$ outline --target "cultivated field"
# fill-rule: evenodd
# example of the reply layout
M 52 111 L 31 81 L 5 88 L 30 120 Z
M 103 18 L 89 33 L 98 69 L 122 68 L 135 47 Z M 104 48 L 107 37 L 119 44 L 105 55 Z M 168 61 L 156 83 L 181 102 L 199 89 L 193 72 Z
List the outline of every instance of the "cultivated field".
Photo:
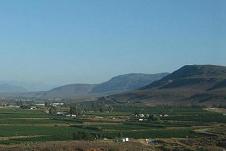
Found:
M 82 145 L 78 141 L 84 140 L 89 141 L 91 145 L 90 148 L 95 148 L 97 140 L 103 146 L 110 146 L 116 143 L 123 145 L 122 138 L 129 138 L 129 143 L 143 145 L 151 149 L 159 150 L 166 149 L 185 149 L 189 150 L 204 149 L 214 150 L 226 148 L 225 139 L 226 141 L 226 116 L 222 113 L 212 111 L 198 107 L 168 107 L 164 106 L 156 107 L 143 107 L 133 106 L 127 107 L 115 106 L 113 112 L 88 112 L 74 119 L 63 116 L 50 115 L 45 113 L 43 109 L 35 110 L 28 110 L 16 108 L 0 108 L 0 140 L 1 148 L 10 148 L 17 145 L 30 149 L 34 143 L 62 141 L 62 145 L 62 146 L 66 145 L 63 142 L 68 141 L 68 147 L 72 145 L 73 147 L 73 142 Z M 145 117 L 148 113 L 149 117 Z

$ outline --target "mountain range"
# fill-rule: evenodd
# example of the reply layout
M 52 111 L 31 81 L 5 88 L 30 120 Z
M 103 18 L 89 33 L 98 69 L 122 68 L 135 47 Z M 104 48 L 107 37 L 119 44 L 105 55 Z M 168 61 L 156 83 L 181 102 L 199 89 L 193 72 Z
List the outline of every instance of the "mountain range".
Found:
M 72 84 L 59 87 L 52 89 L 53 90 L 43 92 L 42 96 L 40 97 L 45 97 L 49 98 L 56 97 L 71 98 L 75 97 L 88 96 L 100 96 L 113 94 L 120 93 L 132 90 L 135 90 L 145 86 L 168 75 L 168 73 L 150 74 L 133 73 L 131 74 L 127 74 L 114 77 L 108 81 L 98 84 Z
M 0 93 L 8 93 L 23 92 L 27 92 L 27 89 L 21 86 L 14 85 L 12 84 L 4 83 L 0 83 Z
M 108 81 L 98 84 L 71 84 L 58 87 L 55 88 L 48 91 L 33 92 L 15 93 L 11 95 L 16 96 L 31 97 L 42 98 L 63 98 L 84 99 L 89 99 L 92 97 L 98 97 L 103 96 L 125 92 L 138 89 L 147 85 L 168 75 L 168 73 L 148 74 L 137 73 L 133 73 L 131 74 L 127 74 L 114 77 Z M 7 94 L 8 97 L 11 94 Z
M 132 91 L 120 94 L 112 95 L 99 99 L 102 101 L 114 103 L 143 103 L 147 105 L 208 105 L 226 105 L 226 67 L 222 66 L 208 65 L 186 65 L 161 79 L 154 82 L 137 90 Z
M 21 92 L 29 92 L 42 91 L 46 91 L 55 87 L 60 84 L 52 84 L 40 82 L 32 82 L 18 81 L 10 80 L 12 81 L 7 80 L 3 80 L 1 81 L 0 82 L 0 93 L 4 93 Z
M 68 98 L 81 101 L 93 101 L 93 100 L 106 103 L 126 103 L 133 104 L 140 103 L 148 105 L 212 105 L 226 105 L 226 66 L 208 65 L 186 65 L 170 74 L 166 73 L 152 74 L 147 74 L 135 73 L 122 75 L 114 77 L 108 81 L 98 84 L 71 84 L 55 88 L 48 91 L 32 92 L 27 92 L 24 88 L 0 83 L 0 93 L 8 91 L 7 96 L 12 96 L 11 93 L 15 96 L 42 98 Z M 12 93 L 17 91 L 18 93 Z

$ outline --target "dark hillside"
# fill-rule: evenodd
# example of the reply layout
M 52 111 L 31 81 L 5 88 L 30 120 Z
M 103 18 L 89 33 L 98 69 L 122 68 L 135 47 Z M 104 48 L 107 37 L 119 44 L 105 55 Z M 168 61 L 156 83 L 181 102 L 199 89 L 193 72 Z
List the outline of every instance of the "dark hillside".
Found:
M 159 105 L 163 104 L 174 105 L 226 105 L 226 67 L 222 66 L 208 65 L 187 65 L 159 80 L 136 91 L 131 91 L 127 93 L 109 96 L 107 100 L 115 100 L 118 102 L 124 102 L 131 103 L 138 102 L 147 104 L 152 105 Z

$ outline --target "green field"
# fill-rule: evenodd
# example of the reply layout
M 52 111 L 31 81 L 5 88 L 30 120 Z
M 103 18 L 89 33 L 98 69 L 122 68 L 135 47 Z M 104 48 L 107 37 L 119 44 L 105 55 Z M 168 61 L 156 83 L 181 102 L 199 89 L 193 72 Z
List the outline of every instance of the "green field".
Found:
M 130 107 L 125 110 L 116 106 L 114 112 L 109 113 L 105 112 L 104 113 L 98 112 L 88 112 L 78 119 L 73 119 L 57 116 L 52 116 L 46 113 L 42 110 L 29 110 L 10 108 L 0 108 L 0 144 L 7 144 L 24 143 L 44 141 L 58 141 L 78 139 L 76 136 L 79 132 L 84 132 L 82 133 L 90 135 L 82 139 L 89 139 L 96 135 L 100 139 L 106 138 L 113 139 L 123 137 L 127 137 L 136 139 L 147 138 L 197 138 L 203 135 L 195 132 L 194 131 L 197 126 L 208 127 L 214 126 L 216 124 L 222 124 L 226 123 L 226 116 L 220 113 L 210 112 L 198 107 Z M 140 122 L 132 116 L 134 112 L 153 114 L 157 115 L 161 113 L 168 114 L 169 117 L 160 118 L 158 121 L 146 121 Z

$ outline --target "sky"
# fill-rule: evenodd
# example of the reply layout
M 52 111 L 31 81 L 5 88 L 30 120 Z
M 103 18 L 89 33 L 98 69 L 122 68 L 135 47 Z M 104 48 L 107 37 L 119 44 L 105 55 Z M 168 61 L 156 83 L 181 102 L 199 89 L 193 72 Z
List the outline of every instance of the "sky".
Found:
M 207 64 L 226 65 L 226 0 L 94 0 L 19 0 L 0 0 L 0 80 L 34 82 L 39 82 L 53 84 L 84 83 L 97 83 L 105 81 L 116 75 L 131 73 L 148 73 L 171 72 L 187 64 Z

